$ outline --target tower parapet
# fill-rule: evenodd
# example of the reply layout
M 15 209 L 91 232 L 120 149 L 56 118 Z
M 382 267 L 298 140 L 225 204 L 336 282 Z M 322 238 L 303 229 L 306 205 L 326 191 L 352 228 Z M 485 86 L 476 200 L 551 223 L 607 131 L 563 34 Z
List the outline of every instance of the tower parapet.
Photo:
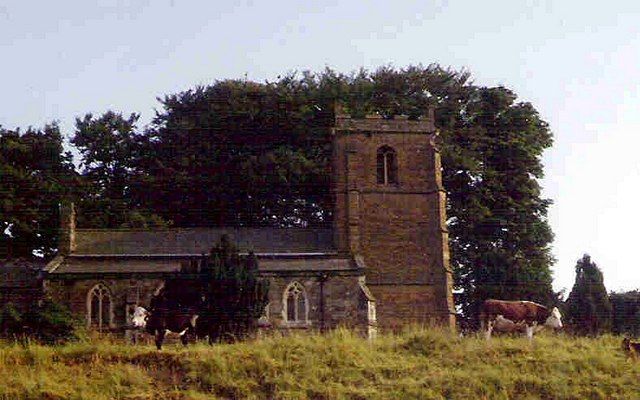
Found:
M 378 114 L 370 114 L 361 119 L 354 118 L 350 115 L 343 112 L 341 108 L 336 107 L 335 120 L 335 131 L 350 131 L 366 133 L 368 132 L 372 133 L 376 132 L 385 133 L 410 133 L 433 134 L 437 133 L 434 121 L 434 108 L 429 108 L 428 113 L 428 117 L 421 117 L 416 120 L 411 119 L 406 115 L 395 115 L 388 119 Z

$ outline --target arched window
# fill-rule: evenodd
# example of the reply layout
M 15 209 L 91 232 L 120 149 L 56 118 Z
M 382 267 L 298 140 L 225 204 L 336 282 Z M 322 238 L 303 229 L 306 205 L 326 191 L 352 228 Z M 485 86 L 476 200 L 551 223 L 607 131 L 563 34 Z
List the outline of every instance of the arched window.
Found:
M 88 326 L 97 329 L 101 331 L 109 328 L 113 322 L 113 304 L 110 292 L 108 288 L 104 284 L 100 283 L 93 287 L 89 292 L 87 298 L 87 320 Z
M 388 146 L 381 146 L 377 152 L 377 184 L 398 184 L 397 163 L 397 158 L 395 150 Z
M 283 315 L 285 321 L 291 323 L 306 323 L 308 319 L 308 302 L 306 292 L 303 286 L 297 282 L 292 282 L 287 288 L 284 293 L 283 304 L 284 304 Z

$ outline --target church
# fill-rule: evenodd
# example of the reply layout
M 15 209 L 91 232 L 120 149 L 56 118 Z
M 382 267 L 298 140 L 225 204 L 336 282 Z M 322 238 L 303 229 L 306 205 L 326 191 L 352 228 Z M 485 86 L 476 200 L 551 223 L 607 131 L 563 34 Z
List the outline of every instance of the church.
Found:
M 333 128 L 332 193 L 334 204 L 332 228 L 184 228 L 149 230 L 76 229 L 73 204 L 62 206 L 59 254 L 45 268 L 45 290 L 53 299 L 65 304 L 76 314 L 83 317 L 88 327 L 102 331 L 118 331 L 125 327 L 135 306 L 148 307 L 152 296 L 160 290 L 165 279 L 183 270 L 208 251 L 225 234 L 244 252 L 252 251 L 257 255 L 260 274 L 270 281 L 269 302 L 263 316 L 275 330 L 297 329 L 322 330 L 342 326 L 352 327 L 372 334 L 377 328 L 394 330 L 410 324 L 437 324 L 454 328 L 455 320 L 445 209 L 446 197 L 442 186 L 440 156 L 435 143 L 436 131 L 431 110 L 428 118 L 413 120 L 401 115 L 389 120 L 376 115 L 359 119 L 337 112 Z

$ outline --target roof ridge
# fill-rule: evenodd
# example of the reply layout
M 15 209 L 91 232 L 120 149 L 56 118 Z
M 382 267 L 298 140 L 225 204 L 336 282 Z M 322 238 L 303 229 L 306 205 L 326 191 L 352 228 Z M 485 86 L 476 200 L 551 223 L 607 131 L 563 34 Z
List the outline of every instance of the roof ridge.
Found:
M 331 227 L 178 227 L 176 228 L 76 228 L 75 232 L 156 232 L 179 231 L 208 230 L 280 230 L 284 231 L 289 230 L 301 231 L 308 230 L 306 231 L 317 230 L 331 230 Z

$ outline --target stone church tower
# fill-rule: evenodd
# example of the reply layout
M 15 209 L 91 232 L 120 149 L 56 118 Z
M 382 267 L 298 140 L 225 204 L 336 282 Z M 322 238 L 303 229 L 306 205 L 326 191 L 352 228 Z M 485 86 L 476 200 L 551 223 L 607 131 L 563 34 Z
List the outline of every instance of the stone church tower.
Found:
M 335 197 L 334 238 L 338 251 L 352 254 L 363 263 L 367 284 L 376 300 L 378 322 L 381 327 L 394 328 L 413 323 L 426 324 L 435 323 L 455 327 L 455 314 L 452 295 L 452 275 L 449 263 L 448 235 L 446 227 L 445 192 L 442 186 L 440 157 L 434 142 L 436 132 L 431 111 L 428 119 L 410 120 L 400 115 L 389 121 L 373 115 L 363 119 L 354 119 L 337 111 L 333 135 L 333 193 Z

